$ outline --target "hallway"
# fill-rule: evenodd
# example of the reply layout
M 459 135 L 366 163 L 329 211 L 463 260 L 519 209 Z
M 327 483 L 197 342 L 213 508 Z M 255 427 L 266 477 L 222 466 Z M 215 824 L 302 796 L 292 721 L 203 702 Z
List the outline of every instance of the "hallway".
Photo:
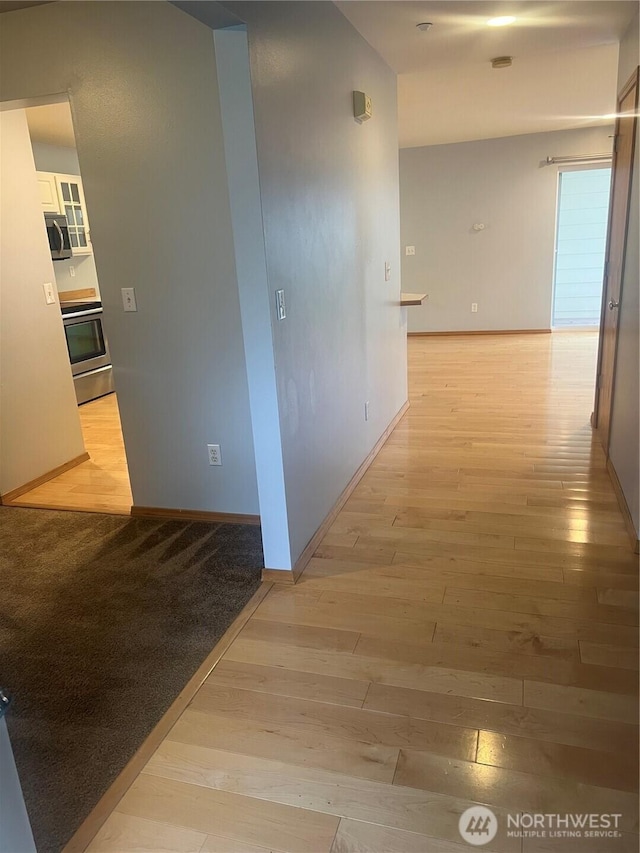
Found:
M 316 853 L 463 853 L 471 849 L 458 832 L 459 816 L 474 803 L 488 804 L 498 818 L 498 832 L 483 850 L 505 853 L 632 853 L 638 846 L 636 740 L 638 559 L 633 554 L 601 450 L 590 429 L 597 336 L 591 333 L 413 338 L 409 340 L 411 406 L 345 506 L 296 586 L 274 585 L 96 837 L 90 851 L 154 850 L 261 853 L 271 850 Z M 616 836 L 596 839 L 507 837 L 507 815 L 522 813 L 618 813 Z

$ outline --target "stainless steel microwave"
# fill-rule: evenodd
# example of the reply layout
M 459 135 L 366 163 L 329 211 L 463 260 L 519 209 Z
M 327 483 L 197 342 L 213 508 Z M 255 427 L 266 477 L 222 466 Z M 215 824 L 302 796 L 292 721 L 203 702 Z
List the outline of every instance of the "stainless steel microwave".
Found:
M 51 253 L 52 260 L 59 260 L 68 259 L 73 256 L 71 246 L 68 222 L 65 215 L 52 212 L 45 212 L 44 214 L 46 227 Z

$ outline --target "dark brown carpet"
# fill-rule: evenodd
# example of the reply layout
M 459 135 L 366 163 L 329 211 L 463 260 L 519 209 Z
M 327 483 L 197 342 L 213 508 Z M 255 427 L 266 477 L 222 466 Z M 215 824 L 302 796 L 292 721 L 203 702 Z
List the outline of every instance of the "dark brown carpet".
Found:
M 258 587 L 262 563 L 260 528 L 255 526 L 148 520 L 97 514 L 0 507 L 0 685 L 15 696 L 7 718 L 10 736 L 39 853 L 58 853 Z

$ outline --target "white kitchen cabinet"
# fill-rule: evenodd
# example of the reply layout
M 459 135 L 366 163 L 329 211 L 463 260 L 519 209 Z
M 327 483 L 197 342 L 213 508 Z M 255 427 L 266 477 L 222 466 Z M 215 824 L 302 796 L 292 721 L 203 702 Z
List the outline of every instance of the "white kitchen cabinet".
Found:
M 66 215 L 69 226 L 69 232 L 72 250 L 74 255 L 85 255 L 93 253 L 89 235 L 89 225 L 86 212 L 86 204 L 83 191 L 81 178 L 77 175 L 37 172 L 43 210 L 58 212 Z
M 59 213 L 59 206 L 56 183 L 54 174 L 39 172 L 37 174 L 41 201 L 44 211 Z

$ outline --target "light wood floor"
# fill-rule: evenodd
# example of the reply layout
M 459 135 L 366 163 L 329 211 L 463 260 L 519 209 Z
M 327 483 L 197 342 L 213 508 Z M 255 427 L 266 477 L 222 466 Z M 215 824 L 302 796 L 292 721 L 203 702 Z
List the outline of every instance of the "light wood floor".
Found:
M 132 499 L 116 394 L 111 394 L 78 407 L 86 451 L 91 459 L 11 501 L 8 505 L 121 514 L 130 514 Z
M 502 823 L 497 837 L 482 850 L 530 853 L 630 853 L 637 850 L 637 558 L 633 556 L 600 449 L 589 428 L 594 379 L 595 335 L 577 333 L 539 336 L 410 339 L 410 409 L 353 494 L 295 587 L 274 586 L 88 848 L 94 853 L 122 853 L 133 850 L 214 853 L 329 853 L 469 853 L 458 831 L 459 816 L 474 802 L 489 804 Z M 618 813 L 621 837 L 594 841 L 507 839 L 504 816 L 521 812 Z

